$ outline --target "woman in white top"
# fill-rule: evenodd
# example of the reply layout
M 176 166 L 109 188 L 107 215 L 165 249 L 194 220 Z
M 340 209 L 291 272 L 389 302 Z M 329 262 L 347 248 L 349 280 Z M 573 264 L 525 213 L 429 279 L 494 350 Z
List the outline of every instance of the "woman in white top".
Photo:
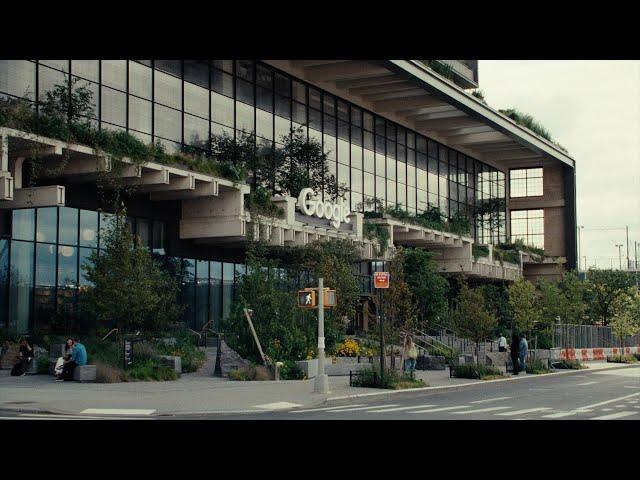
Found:
M 54 373 L 56 376 L 61 375 L 65 363 L 69 361 L 71 358 L 73 346 L 73 339 L 67 338 L 65 345 L 65 351 L 63 356 L 58 358 L 54 369 Z

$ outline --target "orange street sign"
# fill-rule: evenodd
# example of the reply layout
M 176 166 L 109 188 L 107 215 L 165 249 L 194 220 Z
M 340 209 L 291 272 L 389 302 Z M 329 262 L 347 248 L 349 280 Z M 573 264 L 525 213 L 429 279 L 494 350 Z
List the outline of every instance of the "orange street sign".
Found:
M 383 288 L 388 289 L 389 287 L 390 276 L 389 272 L 374 272 L 374 288 L 378 289 Z

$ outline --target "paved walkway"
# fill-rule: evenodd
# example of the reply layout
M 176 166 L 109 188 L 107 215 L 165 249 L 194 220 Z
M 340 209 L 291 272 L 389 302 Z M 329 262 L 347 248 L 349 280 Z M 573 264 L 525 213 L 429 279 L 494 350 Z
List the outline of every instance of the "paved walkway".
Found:
M 316 406 L 333 401 L 349 402 L 362 396 L 389 395 L 410 392 L 348 387 L 349 377 L 329 377 L 330 393 L 326 395 L 313 393 L 314 380 L 292 381 L 236 382 L 221 378 L 184 374 L 179 380 L 170 382 L 139 382 L 108 384 L 83 384 L 75 382 L 55 382 L 51 376 L 39 375 L 11 377 L 8 370 L 0 370 L 0 409 L 78 414 L 86 411 L 96 414 L 109 414 L 110 410 L 117 411 L 139 410 L 154 415 L 217 413 L 242 413 Z M 448 369 L 443 371 L 418 371 L 417 376 L 429 384 L 429 390 L 455 388 L 486 382 L 464 379 L 450 379 Z M 590 369 L 619 368 L 625 366 L 603 362 L 589 362 Z M 518 377 L 494 381 L 517 381 Z

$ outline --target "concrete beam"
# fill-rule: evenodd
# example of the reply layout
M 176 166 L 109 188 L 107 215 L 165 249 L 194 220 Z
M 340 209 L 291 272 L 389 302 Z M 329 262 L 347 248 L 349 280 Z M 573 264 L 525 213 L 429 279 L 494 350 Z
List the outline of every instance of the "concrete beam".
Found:
M 65 206 L 65 187 L 57 185 L 48 186 L 24 188 L 14 190 L 13 201 L 5 202 L 0 202 L 0 209 L 11 208 L 31 208 L 40 207 Z
M 484 143 L 494 143 L 509 140 L 507 136 L 499 132 L 485 132 L 485 133 L 458 135 L 447 137 L 447 142 L 451 145 L 470 145 Z
M 155 185 L 169 185 L 170 181 L 170 177 L 169 172 L 165 167 L 159 170 L 143 171 L 140 178 L 134 178 L 124 179 L 124 183 L 128 185 L 148 186 Z
M 193 175 L 181 176 L 176 178 L 170 175 L 169 182 L 168 184 L 149 185 L 142 186 L 141 190 L 144 192 L 170 192 L 186 190 L 191 191 L 195 190 L 195 178 Z
M 0 172 L 0 200 L 13 200 L 14 196 L 14 186 L 13 179 L 8 172 Z M 4 174 L 4 176 L 1 175 Z
M 416 88 L 414 83 L 404 81 L 400 81 L 389 84 L 383 84 L 371 85 L 349 88 L 348 92 L 353 95 L 361 96 L 395 92 L 401 91 L 412 90 Z
M 155 191 L 150 193 L 150 201 L 156 201 L 179 200 L 215 196 L 219 196 L 218 182 L 213 181 L 208 183 L 204 182 L 196 182 L 195 189 L 191 190 L 171 191 Z
M 488 152 L 492 159 L 496 161 L 510 160 L 531 159 L 543 159 L 540 155 L 532 151 L 519 148 L 520 149 L 507 150 L 492 152 Z
M 420 95 L 413 97 L 378 101 L 373 103 L 373 109 L 378 112 L 388 112 L 411 111 L 423 107 L 430 107 L 447 105 L 446 103 L 436 97 L 429 95 Z
M 403 83 L 407 80 L 400 78 L 391 72 L 387 72 L 387 74 L 371 77 L 359 79 L 341 80 L 336 81 L 335 84 L 338 89 L 347 89 L 359 87 L 378 85 L 389 85 L 397 83 Z
M 458 117 L 440 118 L 417 121 L 415 125 L 419 128 L 435 131 L 449 130 L 467 127 L 482 126 L 482 123 L 469 117 L 463 116 Z
M 9 171 L 9 160 L 8 152 L 9 154 L 8 139 L 8 135 L 3 133 L 0 139 L 0 171 Z
M 230 217 L 216 217 L 214 222 L 212 218 L 203 217 L 199 218 L 184 218 L 180 220 L 179 233 L 181 239 L 210 239 L 224 237 L 244 237 L 247 230 L 245 221 L 235 216 Z
M 380 76 L 390 71 L 384 67 L 365 61 L 347 61 L 338 63 L 325 65 L 318 65 L 305 68 L 304 73 L 305 79 L 312 81 L 333 81 L 352 78 L 363 78 Z
M 362 99 L 369 102 L 375 102 L 385 100 L 405 98 L 411 98 L 424 95 L 424 90 L 417 88 L 413 87 L 413 88 L 406 89 L 399 91 L 378 93 L 365 95 L 360 96 Z

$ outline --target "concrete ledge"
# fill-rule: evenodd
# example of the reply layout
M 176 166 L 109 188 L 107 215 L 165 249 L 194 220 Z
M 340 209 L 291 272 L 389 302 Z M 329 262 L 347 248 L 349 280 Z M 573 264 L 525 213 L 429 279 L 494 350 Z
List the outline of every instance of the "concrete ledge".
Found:
M 80 366 L 76 366 L 74 370 L 74 380 L 81 382 L 95 382 L 96 378 L 96 371 L 97 373 L 96 365 L 84 365 Z

